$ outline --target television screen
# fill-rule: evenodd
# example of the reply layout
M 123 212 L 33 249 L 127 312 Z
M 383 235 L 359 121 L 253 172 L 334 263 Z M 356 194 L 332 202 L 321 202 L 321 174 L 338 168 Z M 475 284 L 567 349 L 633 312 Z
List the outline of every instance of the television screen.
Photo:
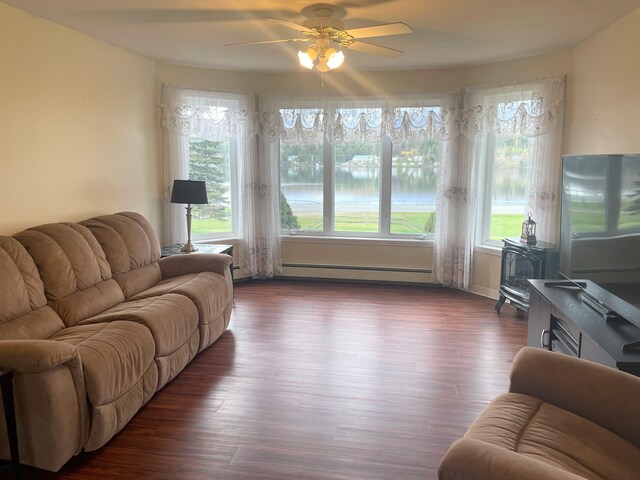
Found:
M 640 154 L 625 155 L 563 156 L 560 255 L 560 273 L 572 279 L 589 279 L 630 304 L 640 307 Z

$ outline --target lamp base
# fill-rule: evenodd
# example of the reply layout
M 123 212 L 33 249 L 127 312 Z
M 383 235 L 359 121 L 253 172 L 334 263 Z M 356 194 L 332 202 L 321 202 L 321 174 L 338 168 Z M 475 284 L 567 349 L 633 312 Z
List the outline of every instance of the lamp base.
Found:
M 192 241 L 188 241 L 182 248 L 180 251 L 184 253 L 189 253 L 198 251 L 198 249 L 190 242 Z

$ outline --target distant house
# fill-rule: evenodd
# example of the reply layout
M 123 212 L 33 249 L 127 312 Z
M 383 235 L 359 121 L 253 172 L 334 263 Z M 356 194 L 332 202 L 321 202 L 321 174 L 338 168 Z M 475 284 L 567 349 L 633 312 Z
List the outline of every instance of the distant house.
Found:
M 374 166 L 378 164 L 378 158 L 374 155 L 354 155 L 348 163 L 349 167 L 353 167 Z

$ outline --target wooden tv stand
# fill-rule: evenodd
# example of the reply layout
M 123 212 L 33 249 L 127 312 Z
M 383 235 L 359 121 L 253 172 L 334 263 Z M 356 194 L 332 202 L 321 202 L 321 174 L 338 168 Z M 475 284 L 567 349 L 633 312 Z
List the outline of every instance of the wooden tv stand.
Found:
M 640 328 L 621 318 L 607 319 L 583 301 L 580 289 L 571 287 L 568 283 L 555 282 L 547 280 L 529 280 L 532 287 L 530 291 L 530 305 L 528 315 L 528 345 L 579 357 L 615 368 L 640 376 L 640 348 L 623 351 L 623 346 L 640 339 Z M 592 282 L 582 281 L 586 286 L 587 291 L 595 295 L 621 314 L 637 315 L 638 311 Z

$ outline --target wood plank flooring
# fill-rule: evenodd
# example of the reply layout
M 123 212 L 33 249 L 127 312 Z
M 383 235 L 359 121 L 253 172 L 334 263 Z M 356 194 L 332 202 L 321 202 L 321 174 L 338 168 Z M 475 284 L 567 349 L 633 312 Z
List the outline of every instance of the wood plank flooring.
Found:
M 192 362 L 176 379 L 159 392 L 110 443 L 96 452 L 82 454 L 70 461 L 57 475 L 24 467 L 22 479 L 219 479 L 293 480 L 308 479 L 432 479 L 445 449 L 460 436 L 489 401 L 506 390 L 512 358 L 526 342 L 526 317 L 507 304 L 497 316 L 492 309 L 495 301 L 463 292 L 434 287 L 279 281 L 263 281 L 236 284 L 234 312 L 230 330 Z

